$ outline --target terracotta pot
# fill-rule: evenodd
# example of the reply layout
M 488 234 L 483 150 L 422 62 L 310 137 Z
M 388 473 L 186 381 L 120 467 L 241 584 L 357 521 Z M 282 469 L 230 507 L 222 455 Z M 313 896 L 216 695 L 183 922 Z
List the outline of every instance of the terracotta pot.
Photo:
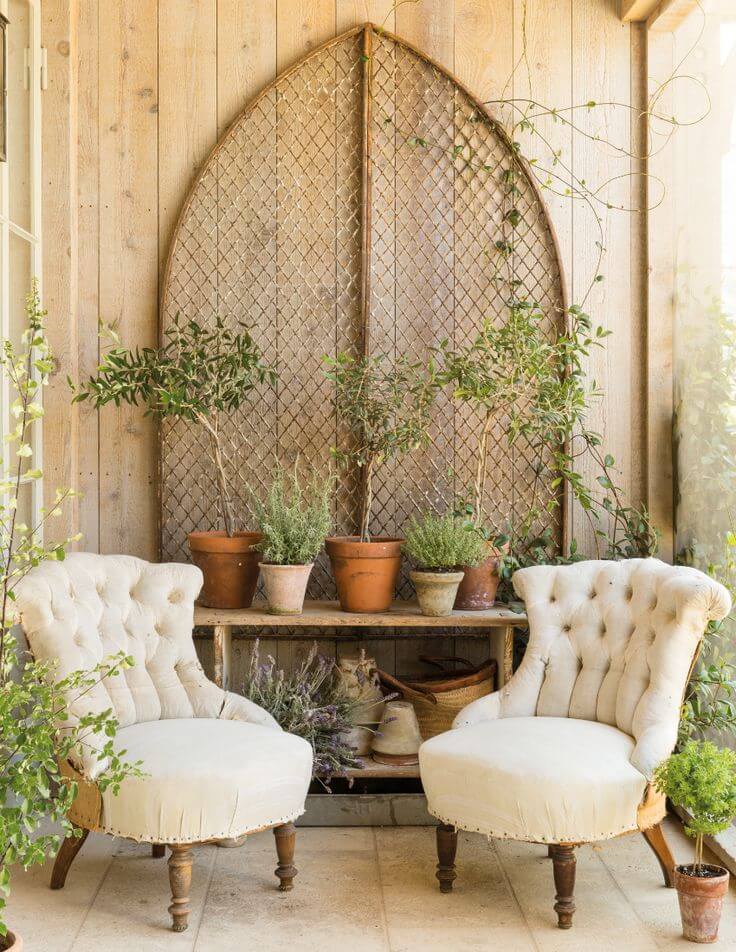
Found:
M 401 563 L 401 547 L 404 540 L 400 538 L 385 538 L 363 543 L 356 537 L 336 537 L 326 539 L 326 550 L 330 558 L 337 588 L 340 605 L 343 611 L 354 613 L 376 613 L 389 611 L 393 600 Z
M 268 603 L 268 611 L 273 614 L 280 615 L 298 615 L 302 613 L 307 586 L 314 563 L 302 565 L 280 565 L 268 563 L 259 563 L 259 567 L 263 575 L 264 586 Z
M 222 531 L 190 532 L 188 540 L 193 562 L 201 569 L 204 575 L 204 584 L 199 600 L 201 604 L 212 608 L 233 609 L 251 607 L 258 580 L 260 553 L 252 547 L 264 538 L 258 532 L 236 532 L 232 538 Z
M 4 939 L 0 937 L 0 949 L 6 950 L 6 952 L 23 952 L 24 945 L 22 937 L 9 931 L 8 931 Z
M 500 581 L 498 570 L 500 559 L 499 555 L 495 554 L 476 566 L 463 566 L 464 577 L 459 585 L 454 605 L 455 610 L 476 611 L 488 609 L 494 606 L 495 597 Z
M 724 895 L 728 891 L 729 871 L 719 866 L 704 864 L 703 868 L 712 874 L 706 877 L 693 876 L 691 872 L 693 867 L 689 865 L 677 866 L 674 871 L 674 879 L 678 895 L 684 938 L 699 943 L 714 943 L 717 939 Z
M 451 615 L 459 585 L 464 577 L 463 571 L 426 571 L 416 570 L 410 572 L 410 578 L 414 585 L 421 610 L 424 615 L 439 617 Z
M 410 701 L 391 701 L 386 704 L 384 716 L 372 743 L 373 759 L 378 763 L 398 765 L 418 765 L 418 753 L 422 740 L 415 709 Z

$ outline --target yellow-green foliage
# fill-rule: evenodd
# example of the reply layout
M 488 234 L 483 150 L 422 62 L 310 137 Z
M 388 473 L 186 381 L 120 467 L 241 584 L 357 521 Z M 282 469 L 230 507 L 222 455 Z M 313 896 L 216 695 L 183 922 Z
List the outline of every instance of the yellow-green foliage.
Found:
M 455 516 L 451 511 L 441 516 L 427 513 L 420 520 L 413 517 L 405 531 L 404 551 L 419 568 L 447 570 L 463 565 L 473 566 L 479 564 L 488 554 L 485 540 L 475 527 L 466 520 Z
M 281 466 L 277 467 L 264 504 L 255 498 L 255 507 L 260 529 L 265 539 L 257 546 L 263 554 L 265 561 L 281 565 L 302 565 L 314 562 L 332 525 L 330 505 L 333 482 L 331 478 L 321 480 L 315 476 L 302 486 L 297 463 L 288 474 Z

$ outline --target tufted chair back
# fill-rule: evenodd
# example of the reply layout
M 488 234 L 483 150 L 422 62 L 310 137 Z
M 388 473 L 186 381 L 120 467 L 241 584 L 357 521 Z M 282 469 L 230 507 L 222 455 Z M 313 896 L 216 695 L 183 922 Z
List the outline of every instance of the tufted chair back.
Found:
M 122 651 L 134 658 L 134 667 L 98 682 L 91 692 L 70 701 L 71 718 L 112 708 L 122 727 L 163 718 L 218 717 L 225 701 L 225 693 L 207 679 L 197 658 L 192 638 L 194 601 L 202 585 L 200 569 L 184 564 L 151 564 L 134 557 L 73 552 L 62 562 L 46 562 L 31 571 L 17 587 L 17 606 L 30 649 L 37 660 L 56 660 L 59 679 L 77 670 L 90 670 L 108 657 Z
M 500 696 L 501 716 L 540 716 L 580 718 L 609 724 L 634 737 L 638 743 L 633 760 L 646 775 L 674 748 L 682 699 L 691 665 L 709 620 L 724 618 L 731 608 L 727 590 L 694 568 L 672 566 L 652 558 L 617 561 L 587 561 L 565 566 L 540 566 L 519 570 L 513 580 L 516 593 L 524 600 L 530 626 L 530 640 L 521 666 Z

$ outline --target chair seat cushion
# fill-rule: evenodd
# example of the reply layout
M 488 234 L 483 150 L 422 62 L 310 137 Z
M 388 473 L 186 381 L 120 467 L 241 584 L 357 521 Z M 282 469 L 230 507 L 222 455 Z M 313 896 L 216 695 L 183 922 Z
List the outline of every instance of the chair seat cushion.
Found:
M 143 778 L 125 778 L 116 797 L 109 788 L 103 793 L 102 828 L 105 832 L 146 842 L 169 843 L 197 842 L 237 836 L 290 821 L 302 814 L 312 771 L 312 748 L 305 740 L 273 728 L 243 722 L 204 718 L 184 718 L 139 723 L 118 731 L 116 745 L 130 761 L 142 760 Z
M 596 842 L 637 828 L 637 810 L 645 794 L 646 779 L 629 761 L 636 741 L 613 726 L 571 718 L 539 717 L 511 717 L 487 721 L 444 733 L 425 742 L 420 749 L 420 769 L 430 813 L 442 821 L 465 830 L 481 832 L 493 837 L 552 843 Z

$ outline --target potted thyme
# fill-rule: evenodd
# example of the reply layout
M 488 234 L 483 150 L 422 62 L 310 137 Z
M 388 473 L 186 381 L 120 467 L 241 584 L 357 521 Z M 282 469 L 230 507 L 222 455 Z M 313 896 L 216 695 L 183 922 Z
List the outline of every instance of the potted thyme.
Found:
M 182 321 L 177 317 L 167 332 L 167 339 L 161 347 L 124 350 L 112 331 L 114 346 L 105 355 L 95 375 L 75 390 L 75 401 L 88 400 L 97 408 L 113 403 L 146 404 L 146 412 L 160 418 L 180 418 L 199 424 L 207 434 L 210 458 L 214 469 L 222 530 L 190 532 L 188 538 L 193 560 L 204 572 L 204 584 L 200 599 L 204 605 L 217 608 L 250 607 L 258 580 L 258 553 L 254 547 L 261 539 L 260 533 L 239 530 L 236 521 L 221 438 L 221 423 L 223 415 L 237 410 L 256 386 L 275 383 L 276 372 L 265 364 L 260 349 L 243 325 L 238 332 L 227 329 L 218 315 L 211 329 L 192 320 Z
M 49 560 L 63 561 L 67 547 L 79 536 L 45 544 L 41 535 L 47 521 L 59 515 L 65 502 L 74 494 L 71 490 L 58 490 L 50 506 L 42 510 L 36 524 L 23 513 L 23 488 L 42 478 L 42 470 L 33 467 L 33 430 L 44 415 L 40 397 L 55 363 L 46 337 L 37 286 L 35 281 L 26 303 L 27 325 L 20 348 L 5 338 L 0 349 L 0 365 L 11 395 L 11 414 L 16 426 L 5 438 L 11 462 L 3 469 L 0 502 L 0 536 L 2 540 L 0 564 L 0 949 L 20 951 L 23 939 L 9 931 L 4 916 L 13 866 L 30 867 L 55 856 L 64 838 L 78 834 L 66 816 L 76 797 L 77 787 L 61 771 L 66 759 L 77 760 L 82 749 L 95 747 L 99 764 L 107 764 L 94 780 L 100 790 L 117 788 L 126 775 L 140 775 L 139 767 L 123 761 L 124 751 L 116 751 L 113 745 L 118 723 L 111 709 L 73 719 L 68 712 L 103 679 L 115 677 L 133 661 L 122 654 L 111 657 L 89 670 L 72 672 L 60 679 L 51 663 L 35 660 L 16 638 L 17 598 L 25 578 L 34 566 Z M 58 828 L 55 832 L 43 831 L 47 820 Z
M 333 454 L 341 464 L 352 463 L 360 468 L 362 488 L 359 518 L 359 534 L 355 536 L 327 538 L 325 546 L 330 557 L 341 607 L 348 612 L 385 612 L 390 608 L 401 563 L 401 538 L 371 537 L 370 526 L 373 497 L 373 483 L 377 469 L 388 459 L 400 457 L 428 442 L 429 413 L 436 393 L 433 363 L 427 367 L 402 358 L 391 364 L 386 356 L 355 357 L 344 353 L 333 359 L 326 356 L 326 376 L 335 384 L 335 404 L 338 417 L 346 424 L 349 431 L 348 449 L 340 451 L 333 447 Z
M 452 512 L 440 516 L 429 513 L 419 519 L 413 518 L 405 531 L 406 541 L 403 548 L 416 567 L 410 574 L 422 613 L 433 616 L 445 616 L 451 614 L 459 585 L 465 574 L 459 566 L 475 566 L 481 563 L 487 555 L 485 541 L 472 525 Z
M 728 890 L 729 872 L 722 867 L 703 862 L 703 837 L 727 830 L 736 814 L 736 752 L 726 748 L 719 748 L 709 741 L 687 741 L 681 751 L 672 755 L 655 770 L 654 782 L 658 790 L 687 812 L 689 817 L 684 824 L 685 832 L 695 839 L 694 863 L 676 866 L 674 873 L 675 885 L 677 889 L 684 937 L 690 941 L 705 943 L 716 941 L 724 896 Z
M 321 549 L 332 522 L 330 507 L 333 480 L 320 480 L 315 476 L 304 486 L 299 478 L 298 460 L 289 474 L 278 464 L 265 501 L 253 500 L 263 540 L 255 545 L 264 557 L 259 565 L 263 576 L 269 611 L 274 614 L 301 614 L 308 582 L 315 560 Z

